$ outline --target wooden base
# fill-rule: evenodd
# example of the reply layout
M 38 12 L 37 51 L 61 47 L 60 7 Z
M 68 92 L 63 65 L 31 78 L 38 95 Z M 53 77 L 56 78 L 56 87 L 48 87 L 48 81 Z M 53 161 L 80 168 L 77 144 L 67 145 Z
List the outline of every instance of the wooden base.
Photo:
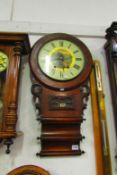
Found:
M 42 141 L 42 145 L 41 143 L 42 148 L 40 153 L 37 153 L 37 157 L 38 155 L 43 156 L 70 156 L 77 155 L 77 156 L 82 154 L 85 152 L 81 151 L 80 146 L 80 142 L 78 141 L 74 142 L 76 141 L 71 141 L 65 140 L 67 141 L 58 140 L 58 139 L 56 140 L 49 140 L 48 143 L 46 139 L 46 141 Z

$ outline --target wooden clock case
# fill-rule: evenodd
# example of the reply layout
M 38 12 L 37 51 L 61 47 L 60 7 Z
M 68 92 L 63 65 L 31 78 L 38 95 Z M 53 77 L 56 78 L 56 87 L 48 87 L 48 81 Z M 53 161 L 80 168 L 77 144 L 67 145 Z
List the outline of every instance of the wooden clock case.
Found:
M 104 47 L 105 49 L 106 54 L 106 58 L 108 70 L 109 77 L 110 83 L 110 87 L 112 96 L 112 100 L 114 116 L 115 125 L 116 133 L 116 139 L 117 137 L 117 22 L 113 22 L 111 26 L 106 30 L 106 37 L 107 41 Z
M 6 71 L 2 73 L 0 73 L 0 78 L 2 79 L 1 83 L 3 83 L 3 90 L 1 94 L 0 94 L 3 101 L 3 107 L 2 112 L 0 118 L 1 118 L 0 123 L 0 137 L 1 143 L 3 140 L 5 145 L 6 143 L 7 147 L 6 153 L 8 153 L 10 152 L 9 148 L 12 143 L 13 143 L 12 138 L 14 138 L 17 136 L 16 125 L 17 120 L 18 116 L 17 112 L 18 104 L 18 95 L 19 83 L 20 73 L 21 61 L 21 57 L 22 55 L 26 55 L 28 54 L 30 50 L 30 46 L 29 41 L 27 34 L 6 33 L 0 33 L 0 51 L 4 52 L 8 57 L 9 61 L 9 63 Z
M 37 41 L 33 48 L 30 57 L 30 65 L 32 76 L 32 86 L 31 90 L 34 97 L 35 106 L 38 114 L 38 120 L 42 123 L 41 134 L 38 138 L 41 142 L 41 151 L 36 155 L 45 156 L 61 156 L 76 155 L 80 155 L 85 152 L 80 149 L 80 142 L 84 137 L 81 133 L 80 126 L 84 119 L 83 116 L 84 109 L 86 109 L 89 94 L 88 79 L 91 70 L 92 64 L 92 58 L 90 53 L 86 46 L 79 40 L 76 39 L 76 38 L 66 34 L 60 34 L 56 33 L 58 34 L 54 34 L 46 36 Z M 43 74 L 38 65 L 37 62 L 38 53 L 42 46 L 46 43 L 54 39 L 62 39 L 69 40 L 79 45 L 82 49 L 86 59 L 86 64 L 84 69 L 80 75 L 72 80 L 64 82 L 54 81 Z
M 25 165 L 20 167 L 19 167 L 13 170 L 6 175 L 50 175 L 49 172 L 42 168 L 34 165 Z

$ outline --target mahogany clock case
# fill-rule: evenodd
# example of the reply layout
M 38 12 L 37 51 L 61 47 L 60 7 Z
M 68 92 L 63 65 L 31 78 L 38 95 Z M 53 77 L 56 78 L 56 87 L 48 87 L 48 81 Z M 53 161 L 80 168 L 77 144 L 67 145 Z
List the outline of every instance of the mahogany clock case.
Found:
M 110 87 L 112 96 L 112 100 L 114 116 L 115 125 L 116 133 L 116 139 L 117 137 L 117 22 L 113 22 L 111 26 L 106 30 L 106 37 L 107 41 L 104 47 L 105 49 L 106 54 L 106 58 L 108 70 L 110 83 Z
M 38 40 L 34 45 L 31 52 L 29 60 L 30 64 L 32 84 L 32 88 L 31 89 L 38 117 L 39 122 L 41 122 L 41 134 L 38 138 L 41 142 L 41 151 L 36 155 L 45 156 L 61 156 L 76 155 L 80 155 L 84 152 L 80 148 L 80 141 L 85 137 L 82 136 L 80 128 L 81 124 L 84 120 L 83 113 L 84 115 L 84 109 L 86 109 L 89 92 L 88 80 L 91 70 L 93 62 L 90 52 L 86 46 L 78 39 L 70 35 L 61 33 L 47 35 Z M 44 74 L 40 68 L 38 62 L 38 56 L 41 50 L 47 43 L 55 41 L 56 40 L 66 40 L 71 42 L 78 46 L 82 50 L 85 60 L 85 64 L 81 73 L 74 78 L 70 80 L 66 81 L 60 81 L 52 79 Z M 59 48 L 53 48 L 56 50 Z M 66 47 L 62 45 L 61 47 Z M 51 47 L 53 47 L 53 43 Z
M 9 146 L 13 143 L 12 138 L 14 138 L 17 136 L 16 125 L 16 124 L 18 116 L 17 117 L 18 98 L 19 81 L 20 75 L 20 71 L 22 55 L 26 55 L 29 54 L 30 50 L 30 46 L 29 41 L 27 34 L 6 33 L 0 33 L 0 52 L 1 52 L 7 55 L 8 59 L 8 66 L 6 70 L 7 71 L 0 72 L 0 81 L 2 90 L 1 97 L 3 105 L 0 115 L 0 140 L 5 142 L 4 143 L 7 145 L 7 151 L 5 152 L 10 153 Z
M 9 172 L 7 175 L 50 175 L 50 173 L 44 169 L 38 166 L 32 165 L 23 165 L 25 166 L 21 166 Z

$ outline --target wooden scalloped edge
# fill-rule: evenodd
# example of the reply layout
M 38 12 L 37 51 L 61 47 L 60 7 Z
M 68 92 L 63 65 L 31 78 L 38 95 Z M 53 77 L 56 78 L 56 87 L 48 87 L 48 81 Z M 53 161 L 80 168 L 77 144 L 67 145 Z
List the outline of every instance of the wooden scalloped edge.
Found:
M 23 165 L 25 166 L 21 166 L 13 170 L 6 175 L 24 175 L 28 173 L 34 175 L 50 175 L 50 173 L 44 169 L 38 166 L 32 165 Z

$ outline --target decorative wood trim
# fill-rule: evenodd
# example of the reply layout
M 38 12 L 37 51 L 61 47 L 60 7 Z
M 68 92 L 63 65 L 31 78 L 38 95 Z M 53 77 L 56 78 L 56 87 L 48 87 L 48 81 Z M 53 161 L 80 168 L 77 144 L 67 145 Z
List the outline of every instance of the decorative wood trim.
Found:
M 33 175 L 50 175 L 50 173 L 44 169 L 40 167 L 32 165 L 26 165 L 19 167 L 13 170 L 6 175 L 24 175 L 28 174 Z

